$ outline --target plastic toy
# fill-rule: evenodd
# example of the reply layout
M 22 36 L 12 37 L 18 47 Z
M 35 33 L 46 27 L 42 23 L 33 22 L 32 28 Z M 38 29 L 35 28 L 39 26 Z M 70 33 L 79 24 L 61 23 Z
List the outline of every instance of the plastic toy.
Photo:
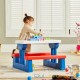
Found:
M 33 77 L 29 76 L 28 75 L 27 80 L 32 80 L 32 78 Z
M 69 64 L 65 71 L 68 72 L 70 72 L 68 73 L 75 77 L 79 77 L 80 73 L 79 67 L 80 67 L 79 65 L 72 65 L 70 66 Z
M 77 53 L 79 56 L 80 54 L 80 45 L 79 43 L 76 47 Z
M 24 71 L 31 72 L 33 71 L 32 62 L 32 60 L 42 60 L 40 59 L 44 60 L 44 64 L 42 65 L 46 66 L 51 67 L 62 70 L 65 70 L 65 60 L 66 56 L 60 55 L 56 55 L 54 56 L 53 54 L 53 56 L 47 53 L 43 54 L 45 53 L 36 53 L 38 54 L 34 53 L 36 54 L 30 54 L 32 53 L 28 54 L 28 52 L 25 56 L 25 61 L 26 61 L 25 65 L 20 65 L 25 63 L 24 62 L 24 61 L 19 62 L 19 58 L 20 58 L 19 54 L 13 54 L 13 58 L 14 56 L 13 61 L 13 67 Z M 49 61 L 48 59 L 58 59 L 58 63 Z M 46 59 L 47 59 L 47 60 L 46 61 Z M 20 63 L 20 64 L 19 65 L 19 63 Z M 55 67 L 55 65 L 56 65 L 56 66 Z
M 65 70 L 67 74 L 71 74 L 72 76 L 72 66 L 68 65 L 67 65 Z
M 80 23 L 76 23 L 77 27 L 76 26 L 75 32 L 77 36 L 77 43 L 76 50 L 77 51 L 73 52 L 79 55 L 80 55 Z
M 50 40 L 50 38 L 48 37 L 46 37 L 45 40 Z
M 19 51 L 19 53 L 16 53 L 12 55 L 13 57 L 13 67 L 27 72 L 33 72 L 33 64 L 32 66 L 33 62 L 32 64 L 33 60 L 43 60 L 43 65 L 48 67 L 57 68 L 55 69 L 65 70 L 65 60 L 66 56 L 64 55 L 57 55 L 57 48 L 59 47 L 59 43 L 49 43 L 49 46 L 51 50 L 51 52 L 40 52 L 32 53 L 34 52 L 30 53 L 32 52 L 29 53 L 25 53 L 25 52 L 27 45 L 27 44 L 22 43 L 24 44 L 20 43 L 22 44 L 17 44 Z
M 41 41 L 46 40 L 50 40 L 50 38 L 48 37 L 43 38 L 42 36 L 36 34 L 34 35 L 29 39 L 27 40 L 32 41 Z
M 69 70 L 69 68 L 66 68 L 65 71 L 68 72 Z
M 32 41 L 40 41 L 45 39 L 43 37 L 38 35 L 35 35 L 33 36 L 29 39 L 27 40 Z
M 58 75 L 52 75 L 49 77 L 39 76 L 41 75 L 35 74 L 37 75 L 32 78 L 33 77 L 29 76 L 28 75 L 27 80 L 78 80 L 74 77 L 72 76 Z M 40 79 L 38 79 L 38 78 L 39 78 Z M 52 78 L 53 79 L 51 79 L 51 78 Z
M 76 77 L 78 77 L 79 79 L 80 75 L 80 73 L 79 71 L 76 75 Z
M 68 76 L 62 75 L 53 75 L 52 78 L 52 80 L 78 80 L 72 76 Z

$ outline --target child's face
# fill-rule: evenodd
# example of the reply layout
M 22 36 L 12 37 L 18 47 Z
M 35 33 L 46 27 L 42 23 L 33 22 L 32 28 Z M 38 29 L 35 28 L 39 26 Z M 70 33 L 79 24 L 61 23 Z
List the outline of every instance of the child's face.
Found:
M 33 25 L 34 21 L 30 21 L 29 24 L 31 27 Z
M 31 27 L 33 25 L 34 21 L 32 20 L 27 20 L 27 25 L 28 23 Z

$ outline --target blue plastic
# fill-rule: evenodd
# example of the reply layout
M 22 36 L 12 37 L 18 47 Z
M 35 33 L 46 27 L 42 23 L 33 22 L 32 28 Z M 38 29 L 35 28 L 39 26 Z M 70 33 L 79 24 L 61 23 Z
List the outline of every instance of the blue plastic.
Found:
M 79 71 L 76 75 L 76 77 L 80 77 L 80 73 Z
M 25 50 L 27 48 L 27 44 L 17 44 L 18 49 L 21 50 Z
M 13 66 L 14 68 L 22 70 L 26 72 L 33 72 L 32 61 L 33 60 L 27 60 L 25 64 L 25 65 L 18 63 L 15 62 L 13 58 Z
M 58 66 L 60 70 L 65 70 L 65 58 L 61 59 L 58 59 Z
M 49 67 L 62 70 L 65 70 L 65 58 L 63 59 L 58 59 L 58 63 L 51 62 L 50 60 L 44 60 L 43 65 Z
M 19 51 L 20 55 L 20 64 L 25 64 L 24 55 L 25 57 L 25 50 L 21 50 Z
M 58 69 L 58 64 L 56 63 L 54 63 L 49 60 L 43 60 L 43 65 L 49 67 Z
M 56 49 L 52 48 L 51 49 L 51 55 L 56 55 L 57 53 Z M 56 59 L 51 59 L 51 63 L 52 62 L 56 63 L 57 62 Z
M 26 71 L 30 72 L 33 72 L 32 61 L 33 60 L 26 60 L 26 65 L 28 70 Z
M 49 47 L 51 48 L 51 55 L 57 55 L 57 48 L 59 47 L 59 43 L 49 43 Z M 51 59 L 51 62 L 57 63 L 57 60 L 55 59 Z
M 29 76 L 28 75 L 27 80 L 32 80 L 32 78 L 33 77 Z
M 44 37 L 41 36 L 33 36 L 33 37 L 28 40 L 30 41 L 38 41 Z
M 20 64 L 25 64 L 24 55 L 25 55 L 25 51 L 27 47 L 27 44 L 19 44 L 17 45 L 19 50 L 20 56 Z
M 20 57 L 18 58 L 13 58 L 13 67 L 27 72 L 33 72 L 32 64 L 32 60 L 26 60 L 24 59 L 26 47 L 27 47 L 27 44 L 19 44 L 16 46 L 18 46 Z
M 28 72 L 33 72 L 32 61 L 33 60 L 26 60 L 24 59 L 25 53 L 26 47 L 27 49 L 27 44 L 19 44 L 17 45 L 19 50 L 20 56 L 19 58 L 13 58 L 13 66 L 14 68 L 22 70 Z M 44 61 L 43 64 L 45 66 L 46 66 L 58 69 L 63 70 L 65 70 L 65 58 L 61 59 L 58 59 L 58 63 L 57 64 L 57 59 L 53 59 L 49 60 L 51 59 L 46 60 L 42 60 Z M 59 46 L 59 44 L 57 43 L 50 43 L 49 46 L 51 49 L 51 55 L 56 55 L 57 53 L 57 49 Z M 34 38 L 32 38 L 37 40 L 42 37 L 39 36 L 35 37 L 34 35 Z
M 19 58 L 17 57 L 15 58 L 13 58 L 13 62 L 18 63 L 19 63 Z
M 57 48 L 59 47 L 59 43 L 49 43 L 49 47 L 52 48 L 58 49 Z

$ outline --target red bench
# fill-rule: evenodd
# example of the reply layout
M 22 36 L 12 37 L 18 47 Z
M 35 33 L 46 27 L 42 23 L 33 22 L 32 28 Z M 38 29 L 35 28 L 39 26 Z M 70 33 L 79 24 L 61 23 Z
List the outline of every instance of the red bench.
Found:
M 25 56 L 23 56 L 23 60 L 20 59 L 19 57 L 20 57 L 20 54 L 19 53 L 12 54 L 12 57 L 13 57 L 13 62 L 15 62 L 15 64 L 12 65 L 16 68 L 18 64 L 18 68 L 17 69 L 20 69 L 25 71 L 26 70 L 26 71 L 30 71 L 30 70 L 33 71 L 33 67 L 32 67 L 32 60 L 43 60 L 43 65 L 48 67 L 52 67 L 52 68 L 60 69 L 60 70 L 65 70 L 65 58 L 67 57 L 65 55 L 51 55 L 51 53 L 50 52 L 43 52 L 42 53 L 40 52 L 40 53 L 37 52 L 37 53 L 26 53 Z M 23 63 L 24 61 L 25 65 L 20 64 Z M 58 62 L 56 62 L 56 59 Z M 50 60 L 50 59 L 52 59 Z M 16 66 L 16 67 L 15 67 Z M 24 67 L 24 68 L 23 68 Z
M 26 59 L 24 60 L 34 60 L 47 59 L 59 59 L 66 58 L 66 56 L 64 55 L 51 55 L 50 53 L 46 52 L 44 53 L 26 53 L 24 58 Z M 14 57 L 19 57 L 21 55 L 18 53 L 16 53 L 11 55 Z
M 37 56 L 25 56 L 25 60 L 34 60 L 47 59 L 59 59 L 66 58 L 66 56 L 62 55 L 37 55 L 39 56 L 35 55 Z
M 31 53 L 26 53 L 25 56 L 36 56 L 47 55 L 51 55 L 50 52 L 45 52 L 33 53 L 29 52 Z M 12 54 L 12 57 L 19 57 L 21 55 L 19 53 L 16 53 Z

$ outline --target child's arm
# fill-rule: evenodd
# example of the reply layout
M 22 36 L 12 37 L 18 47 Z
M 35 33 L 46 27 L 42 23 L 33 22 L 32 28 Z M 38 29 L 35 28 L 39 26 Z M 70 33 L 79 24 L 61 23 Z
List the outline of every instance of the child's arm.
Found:
M 21 32 L 18 38 L 19 40 L 21 36 L 21 35 Z
M 42 35 L 41 33 L 34 30 L 29 27 L 26 27 L 26 30 L 31 33 L 33 34 L 37 34 Z

